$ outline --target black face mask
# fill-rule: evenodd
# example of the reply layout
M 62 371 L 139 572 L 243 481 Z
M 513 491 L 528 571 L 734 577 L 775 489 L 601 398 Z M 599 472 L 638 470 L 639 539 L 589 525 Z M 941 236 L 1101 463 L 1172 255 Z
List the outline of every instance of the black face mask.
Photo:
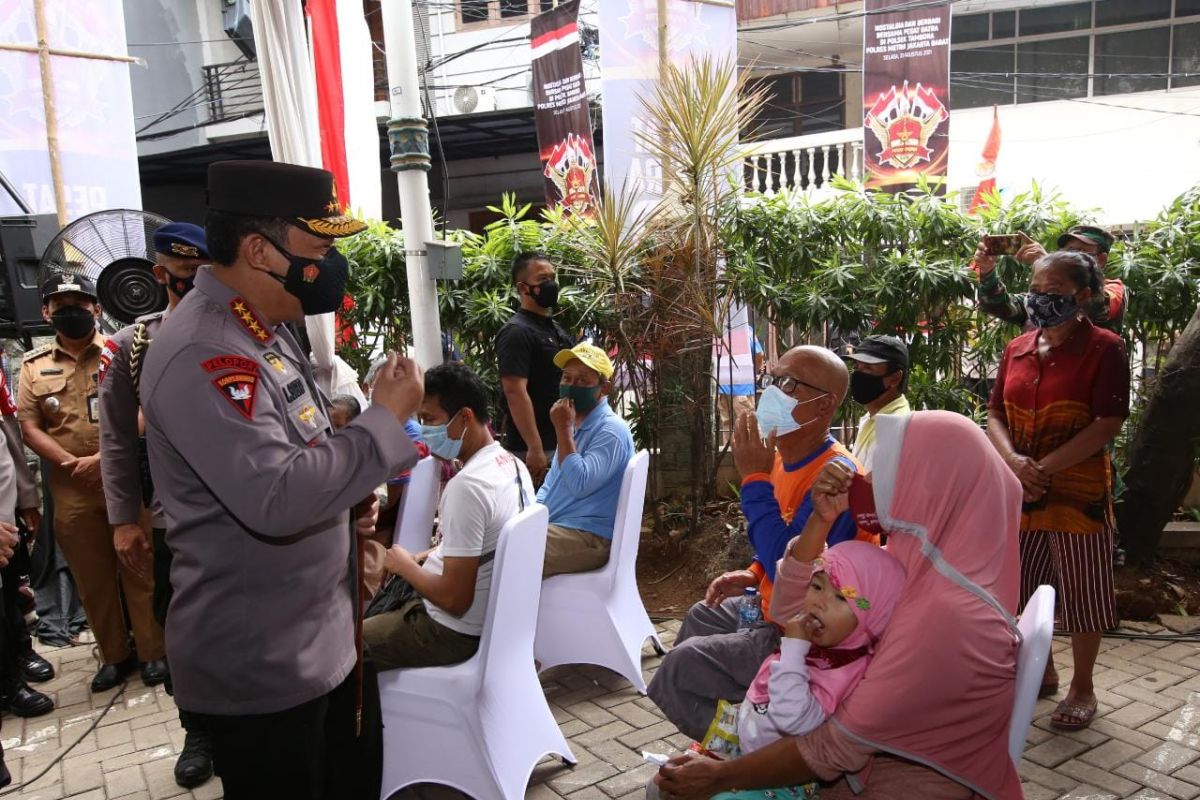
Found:
M 268 239 L 275 248 L 289 260 L 289 266 L 286 277 L 268 273 L 283 285 L 284 289 L 298 298 L 305 315 L 316 315 L 338 311 L 342 306 L 348 275 L 348 262 L 336 249 L 331 248 L 322 259 L 294 256 L 278 244 Z
M 51 316 L 51 324 L 57 332 L 68 339 L 77 340 L 87 338 L 95 333 L 95 318 L 91 310 L 78 306 L 65 306 L 55 311 Z
M 529 284 L 530 295 L 536 304 L 543 308 L 552 308 L 558 304 L 559 287 L 557 283 L 553 278 L 534 285 Z
M 181 299 L 193 288 L 195 279 L 195 274 L 187 277 L 180 277 L 175 275 L 164 267 L 164 271 L 167 277 L 166 284 L 167 288 L 174 294 Z
M 850 377 L 850 393 L 854 401 L 865 406 L 875 401 L 887 391 L 884 381 L 885 376 L 874 375 L 859 371 L 854 371 Z

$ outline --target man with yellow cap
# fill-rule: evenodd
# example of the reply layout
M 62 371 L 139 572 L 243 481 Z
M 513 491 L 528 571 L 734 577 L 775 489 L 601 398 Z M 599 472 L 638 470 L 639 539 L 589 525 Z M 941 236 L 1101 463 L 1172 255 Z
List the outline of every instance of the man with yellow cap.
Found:
M 629 425 L 615 414 L 605 399 L 612 389 L 613 363 L 602 349 L 586 342 L 558 353 L 554 359 L 555 365 L 563 370 L 560 386 L 560 399 L 551 407 L 550 416 L 557 435 L 557 447 L 546 479 L 538 493 L 537 501 L 549 508 L 549 525 L 543 576 L 596 570 L 606 565 L 614 530 L 618 497 L 625 469 L 635 450 Z

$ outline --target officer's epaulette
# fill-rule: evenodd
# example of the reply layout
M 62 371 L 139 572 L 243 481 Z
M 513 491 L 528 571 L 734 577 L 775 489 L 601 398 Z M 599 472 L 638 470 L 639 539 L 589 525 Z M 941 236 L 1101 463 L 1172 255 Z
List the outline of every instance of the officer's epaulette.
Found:
M 47 354 L 51 352 L 53 348 L 53 343 L 48 343 L 28 351 L 24 355 L 23 360 L 30 360 Z
M 145 323 L 159 319 L 166 313 L 166 309 L 140 316 L 135 321 L 135 323 Z

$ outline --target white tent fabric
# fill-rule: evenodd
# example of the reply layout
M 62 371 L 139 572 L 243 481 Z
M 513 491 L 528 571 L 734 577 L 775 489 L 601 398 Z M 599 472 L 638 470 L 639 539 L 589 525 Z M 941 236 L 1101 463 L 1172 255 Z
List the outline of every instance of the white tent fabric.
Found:
M 263 91 L 265 113 L 272 156 L 275 161 L 315 167 L 322 166 L 314 70 L 303 11 L 300 1 L 252 0 L 253 31 Z M 320 387 L 330 395 L 351 394 L 365 404 L 354 370 L 334 353 L 334 314 L 306 317 L 306 326 L 315 364 L 315 376 Z

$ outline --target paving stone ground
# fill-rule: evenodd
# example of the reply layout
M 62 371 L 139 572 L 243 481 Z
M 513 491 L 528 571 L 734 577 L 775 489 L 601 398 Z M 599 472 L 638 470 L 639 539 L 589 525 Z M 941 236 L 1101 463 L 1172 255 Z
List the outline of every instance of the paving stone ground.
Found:
M 1200 796 L 1200 644 L 1105 638 L 1095 674 L 1101 707 L 1092 728 L 1074 733 L 1057 733 L 1049 727 L 1049 715 L 1069 680 L 1069 642 L 1060 637 L 1052 644 L 1064 688 L 1057 699 L 1039 701 L 1020 768 L 1027 800 L 1104 800 L 1129 797 L 1139 800 L 1191 800 Z M 26 800 L 139 800 L 177 798 L 212 800 L 223 797 L 219 779 L 190 792 L 174 784 L 172 766 L 184 740 L 172 699 L 160 688 L 145 688 L 135 676 L 107 714 L 100 716 L 116 691 L 93 697 L 87 688 L 96 667 L 89 646 L 41 650 L 59 672 L 54 681 L 39 687 L 57 700 L 54 713 L 34 719 L 4 718 L 0 735 L 15 784 L 33 782 L 2 797 Z M 676 753 L 689 744 L 647 698 L 639 696 L 622 678 L 597 667 L 558 667 L 542 675 L 546 695 L 579 763 L 572 769 L 547 760 L 536 768 L 526 797 L 532 800 L 618 800 L 643 797 L 643 786 L 655 769 L 642 761 L 641 750 Z M 462 797 L 443 788 L 422 786 L 405 793 L 410 799 Z M 679 622 L 659 624 L 664 644 L 672 642 Z M 643 661 L 648 677 L 660 661 L 647 646 Z M 55 758 L 78 739 L 79 743 L 60 761 Z M 53 763 L 44 776 L 31 780 Z

